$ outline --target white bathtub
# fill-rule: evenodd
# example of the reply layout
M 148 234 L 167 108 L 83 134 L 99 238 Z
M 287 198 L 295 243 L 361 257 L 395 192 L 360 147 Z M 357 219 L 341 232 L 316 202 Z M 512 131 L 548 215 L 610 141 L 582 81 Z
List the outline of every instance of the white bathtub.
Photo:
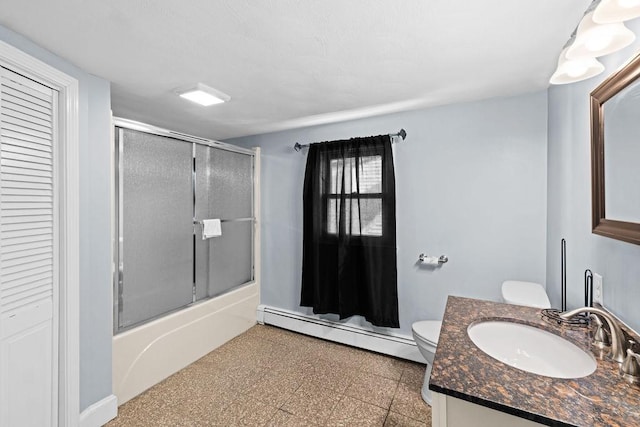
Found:
M 223 295 L 213 298 L 114 336 L 113 341 L 113 390 L 120 405 L 193 362 L 256 324 L 256 310 L 259 303 L 259 283 L 252 282 Z

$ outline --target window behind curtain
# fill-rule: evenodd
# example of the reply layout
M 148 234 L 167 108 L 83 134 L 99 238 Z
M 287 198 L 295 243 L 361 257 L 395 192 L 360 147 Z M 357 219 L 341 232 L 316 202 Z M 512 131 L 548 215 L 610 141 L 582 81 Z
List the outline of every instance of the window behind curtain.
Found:
M 336 234 L 339 228 L 341 201 L 341 195 L 344 185 L 345 201 L 345 217 L 347 232 L 352 235 L 371 236 L 383 236 L 382 221 L 382 155 L 375 155 L 357 158 L 351 157 L 331 159 L 329 168 L 330 178 L 329 192 L 327 196 L 327 233 Z
M 313 307 L 314 313 L 337 313 L 341 319 L 360 314 L 376 326 L 399 327 L 397 301 L 397 273 L 395 225 L 395 181 L 390 137 L 381 136 L 315 144 L 311 144 L 307 159 L 304 188 L 304 230 L 301 305 Z

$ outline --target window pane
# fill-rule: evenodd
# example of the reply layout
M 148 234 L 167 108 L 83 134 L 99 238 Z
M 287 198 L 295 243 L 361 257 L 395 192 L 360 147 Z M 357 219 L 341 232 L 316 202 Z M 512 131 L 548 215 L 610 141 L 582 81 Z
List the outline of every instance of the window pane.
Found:
M 356 168 L 356 159 L 352 157 L 343 159 L 331 159 L 330 164 L 330 193 L 335 195 L 343 193 L 347 195 L 368 194 L 380 194 L 382 190 L 382 156 L 377 155 L 360 157 Z M 354 235 L 375 236 L 382 236 L 382 203 L 381 198 L 374 198 L 360 199 L 355 197 L 346 204 L 343 221 L 344 232 Z M 328 198 L 327 203 L 327 233 L 336 234 L 339 228 L 340 200 Z M 360 203 L 358 210 L 358 199 Z M 344 183 L 344 192 L 342 188 Z
M 359 193 L 364 194 L 377 193 L 381 193 L 382 189 L 382 163 L 381 156 L 368 156 L 360 158 L 359 183 Z M 355 169 L 352 171 L 353 175 L 353 181 L 356 182 Z
M 382 204 L 380 198 L 373 198 L 371 199 L 359 199 L 359 210 L 358 207 L 358 199 L 352 199 L 351 204 L 351 230 L 352 235 L 372 236 L 382 236 Z
M 382 203 L 381 198 L 360 199 L 356 198 L 348 198 L 345 207 L 344 219 L 345 223 L 343 232 L 356 236 L 360 235 L 365 236 L 382 236 Z M 341 203 L 339 199 L 328 199 L 327 206 L 327 232 L 330 234 L 337 234 L 339 217 L 340 213 L 339 211 Z
M 342 159 L 332 159 L 330 162 L 330 194 L 338 194 L 341 190 L 342 170 L 343 170 L 342 166 L 343 162 Z
M 338 194 L 342 192 L 343 178 L 343 172 L 344 174 L 344 192 L 349 195 L 352 191 L 356 191 L 355 178 L 355 170 L 354 166 L 355 160 L 354 158 L 347 158 L 345 159 L 335 159 L 331 160 L 330 165 L 331 180 L 330 183 L 330 192 L 333 194 Z M 353 180 L 353 186 L 351 185 Z
M 327 232 L 330 234 L 337 234 L 337 205 L 339 201 L 335 199 L 328 199 L 327 206 Z
M 344 194 L 350 194 L 353 192 L 358 192 L 357 175 L 357 171 L 359 174 L 359 193 L 364 194 L 381 193 L 382 185 L 382 163 L 381 156 L 367 156 L 359 158 L 358 172 L 356 169 L 355 163 L 355 158 L 337 159 L 330 160 L 330 194 L 338 194 L 342 192 L 342 186 L 343 172 L 345 177 L 344 188 Z

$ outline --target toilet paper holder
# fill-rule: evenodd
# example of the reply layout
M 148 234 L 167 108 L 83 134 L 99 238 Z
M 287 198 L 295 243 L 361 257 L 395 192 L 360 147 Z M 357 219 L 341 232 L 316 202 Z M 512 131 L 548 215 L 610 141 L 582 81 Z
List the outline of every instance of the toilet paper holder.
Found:
M 443 264 L 448 262 L 448 257 L 445 255 L 441 255 L 438 259 L 438 263 L 441 264 Z M 425 253 L 421 253 L 418 258 L 420 262 L 424 262 L 426 258 L 430 257 L 429 256 L 424 254 Z

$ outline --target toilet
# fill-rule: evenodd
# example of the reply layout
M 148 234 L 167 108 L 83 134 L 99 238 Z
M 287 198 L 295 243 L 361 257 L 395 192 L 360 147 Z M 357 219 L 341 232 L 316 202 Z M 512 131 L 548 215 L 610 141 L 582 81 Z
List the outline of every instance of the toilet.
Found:
M 414 322 L 412 326 L 413 337 L 422 356 L 426 359 L 427 363 L 421 394 L 423 399 L 427 404 L 431 405 L 432 401 L 432 394 L 428 387 L 434 358 L 442 323 L 441 321 L 429 320 Z
M 501 291 L 503 302 L 510 304 L 527 306 L 545 309 L 551 308 L 551 304 L 544 288 L 539 283 L 520 281 L 510 280 L 503 282 Z
M 426 360 L 427 364 L 421 394 L 423 399 L 427 404 L 431 405 L 432 401 L 432 394 L 428 386 L 442 322 L 433 320 L 426 320 L 413 323 L 412 327 L 413 337 L 417 345 L 420 352 Z M 541 284 L 530 282 L 509 280 L 502 283 L 501 293 L 503 301 L 510 304 L 534 307 L 543 309 L 552 307 L 545 290 Z

